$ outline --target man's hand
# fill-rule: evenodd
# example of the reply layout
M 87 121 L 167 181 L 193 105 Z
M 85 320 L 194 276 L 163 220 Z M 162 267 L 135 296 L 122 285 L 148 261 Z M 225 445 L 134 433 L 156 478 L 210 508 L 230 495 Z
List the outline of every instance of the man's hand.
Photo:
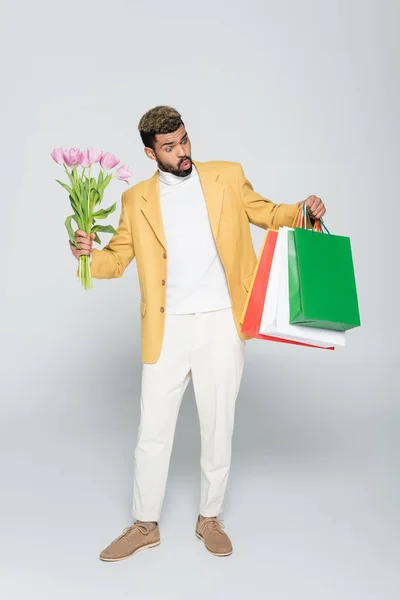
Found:
M 326 209 L 324 204 L 320 198 L 314 195 L 310 195 L 306 200 L 299 202 L 299 207 L 305 203 L 309 213 L 312 218 L 316 219 L 320 219 L 326 213 Z
M 79 245 L 79 249 L 74 246 L 69 239 L 70 248 L 72 253 L 78 261 L 81 255 L 91 255 L 93 239 L 95 238 L 95 234 L 93 233 L 90 235 L 83 231 L 79 229 L 75 231 L 75 242 Z

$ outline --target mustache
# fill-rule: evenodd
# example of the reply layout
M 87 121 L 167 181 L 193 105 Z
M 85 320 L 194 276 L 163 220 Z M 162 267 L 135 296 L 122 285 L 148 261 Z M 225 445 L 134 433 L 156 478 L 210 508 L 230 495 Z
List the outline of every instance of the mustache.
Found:
M 182 159 L 180 163 L 179 162 L 179 167 L 185 162 L 187 161 L 192 162 L 190 157 L 185 157 L 187 158 Z

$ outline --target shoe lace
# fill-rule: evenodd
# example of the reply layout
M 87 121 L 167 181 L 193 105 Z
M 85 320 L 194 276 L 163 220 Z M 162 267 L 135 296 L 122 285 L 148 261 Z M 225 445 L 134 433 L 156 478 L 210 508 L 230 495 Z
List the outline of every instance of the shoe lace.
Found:
M 149 533 L 149 529 L 144 525 L 138 523 L 134 523 L 134 524 L 123 529 L 121 535 L 116 539 L 120 539 L 126 536 L 130 536 L 139 531 L 143 534 L 146 535 Z
M 221 529 L 226 527 L 222 524 L 223 519 L 218 519 L 215 517 L 206 517 L 199 522 L 198 527 L 198 531 L 202 536 L 207 531 L 211 532 L 215 531 L 222 534 L 225 534 Z

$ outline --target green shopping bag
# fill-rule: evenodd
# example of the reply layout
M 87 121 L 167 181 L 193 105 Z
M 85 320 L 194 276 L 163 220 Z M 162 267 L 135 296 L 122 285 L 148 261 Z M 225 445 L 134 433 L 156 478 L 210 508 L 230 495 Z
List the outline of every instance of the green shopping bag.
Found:
M 288 233 L 289 300 L 290 304 L 290 323 L 305 326 L 341 331 L 345 331 L 361 325 L 351 247 L 349 238 L 330 234 L 321 220 L 312 230 L 298 227 Z M 321 224 L 326 229 L 327 233 L 322 233 Z

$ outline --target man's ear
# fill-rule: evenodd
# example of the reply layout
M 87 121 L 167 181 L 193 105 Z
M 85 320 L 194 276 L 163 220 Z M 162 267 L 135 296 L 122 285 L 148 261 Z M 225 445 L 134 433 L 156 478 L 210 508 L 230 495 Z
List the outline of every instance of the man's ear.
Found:
M 154 160 L 156 159 L 154 151 L 150 148 L 146 147 L 145 146 L 144 151 L 148 158 Z

